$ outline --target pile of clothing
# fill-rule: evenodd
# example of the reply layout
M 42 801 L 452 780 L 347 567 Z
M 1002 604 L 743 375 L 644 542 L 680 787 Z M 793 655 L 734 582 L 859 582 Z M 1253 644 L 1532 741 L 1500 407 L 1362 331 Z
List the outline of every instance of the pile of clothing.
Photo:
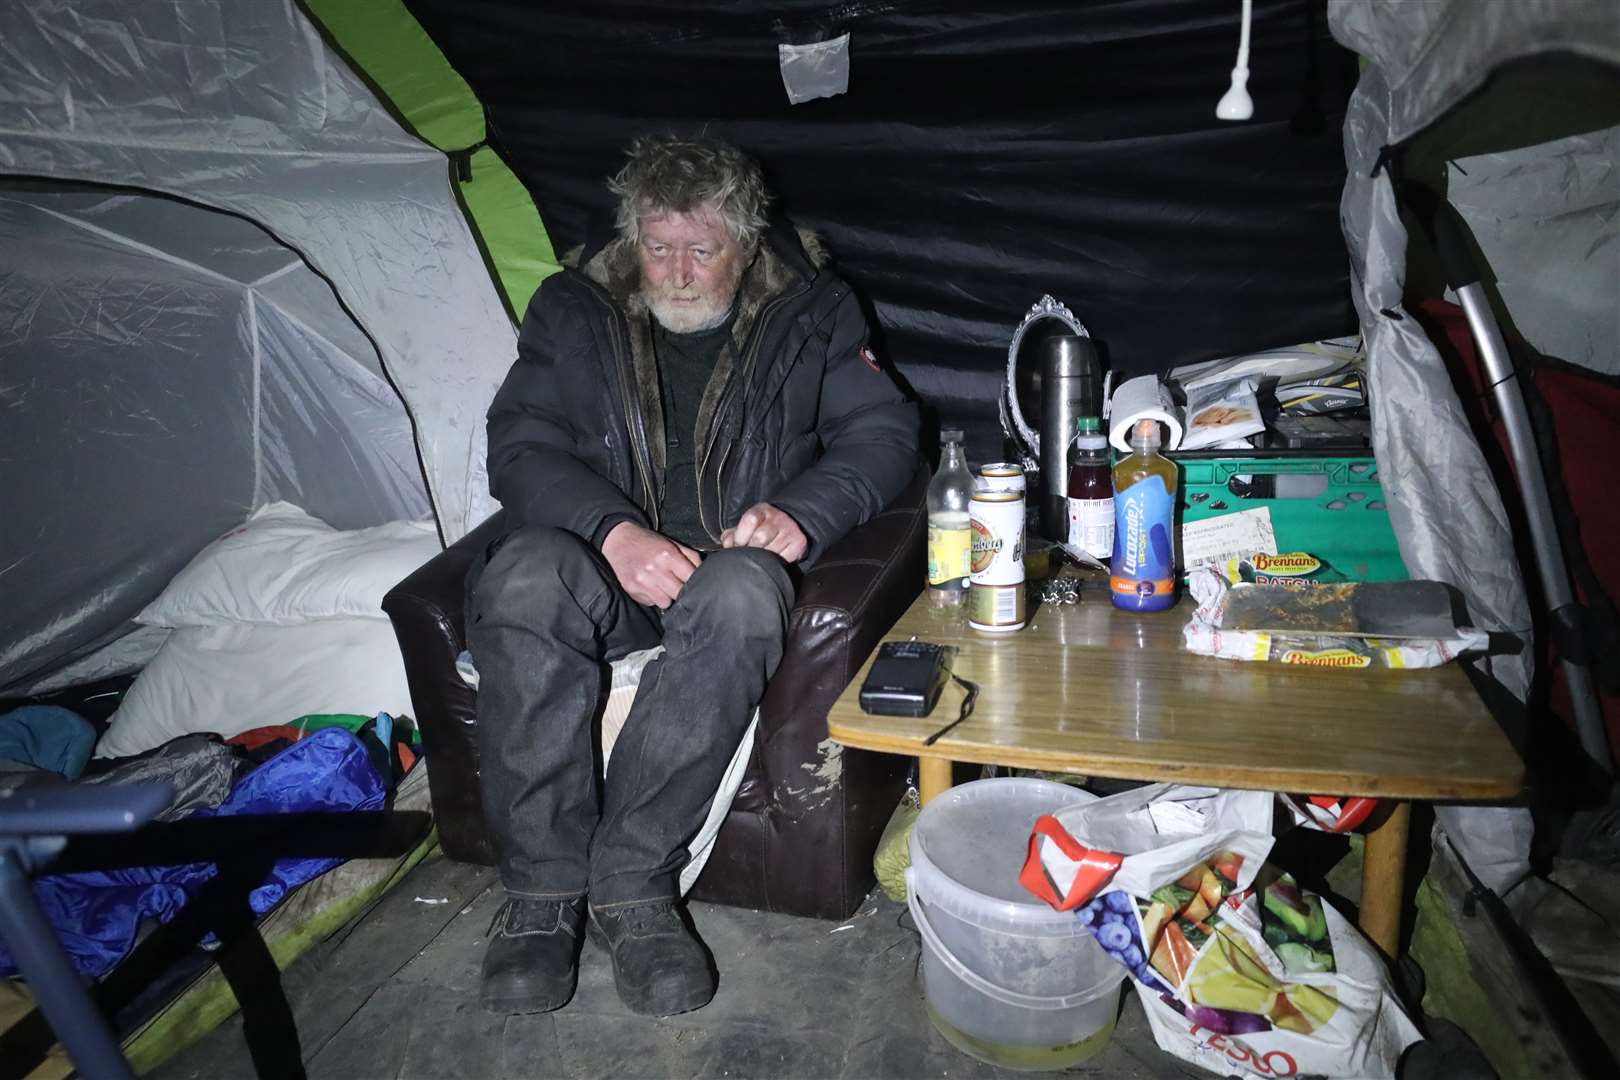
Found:
M 301 837 L 308 829 L 300 818 L 273 821 L 283 815 L 342 814 L 383 810 L 394 787 L 416 756 L 387 712 L 372 718 L 330 716 L 305 718 L 291 725 L 245 732 L 227 741 L 210 734 L 187 734 L 131 758 L 89 761 L 96 738 L 95 726 L 65 707 L 29 704 L 0 716 L 0 795 L 32 786 L 168 782 L 173 796 L 158 822 L 218 823 L 200 829 L 196 824 L 169 849 L 189 857 L 165 856 L 162 827 L 120 841 L 134 865 L 77 869 L 43 875 L 34 882 L 34 893 L 75 967 L 89 978 L 103 977 L 127 956 L 144 930 L 171 921 L 211 883 L 233 872 L 227 853 L 258 861 L 239 884 L 255 917 L 272 910 L 290 891 L 345 861 L 343 852 L 309 854 Z M 0 941 L 0 977 L 16 974 L 9 953 Z M 278 837 L 288 852 L 277 858 Z

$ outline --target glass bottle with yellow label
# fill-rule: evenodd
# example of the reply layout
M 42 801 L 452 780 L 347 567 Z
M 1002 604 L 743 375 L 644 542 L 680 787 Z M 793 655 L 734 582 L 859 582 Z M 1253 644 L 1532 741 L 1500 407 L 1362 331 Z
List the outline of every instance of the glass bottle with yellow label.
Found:
M 927 494 L 928 529 L 927 540 L 927 591 L 931 602 L 938 607 L 960 606 L 965 598 L 971 566 L 971 532 L 969 524 L 969 505 L 974 484 L 966 464 L 962 430 L 958 429 L 941 430 L 941 451 L 939 467 L 930 483 Z

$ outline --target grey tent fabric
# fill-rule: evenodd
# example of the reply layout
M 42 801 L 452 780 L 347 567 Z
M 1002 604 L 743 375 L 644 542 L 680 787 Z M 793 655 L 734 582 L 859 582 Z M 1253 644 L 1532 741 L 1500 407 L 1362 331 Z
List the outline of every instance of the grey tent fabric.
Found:
M 1463 591 L 1476 624 L 1520 637 L 1524 651 L 1483 661 L 1492 675 L 1522 701 L 1528 694 L 1532 660 L 1529 608 L 1499 492 L 1466 423 L 1442 361 L 1415 321 L 1401 312 L 1408 244 L 1389 175 L 1377 168 L 1382 149 L 1413 138 L 1484 84 L 1498 66 L 1519 58 L 1564 52 L 1620 64 L 1620 8 L 1610 0 L 1515 0 L 1514 4 L 1451 0 L 1396 4 L 1375 0 L 1330 0 L 1329 20 L 1335 38 L 1369 59 L 1347 110 L 1344 132 L 1348 177 L 1340 213 L 1351 262 L 1353 296 L 1366 340 L 1373 395 L 1374 444 L 1392 521 L 1404 560 L 1413 576 L 1445 580 Z M 1440 806 L 1437 819 L 1484 884 L 1504 893 L 1527 875 L 1531 825 L 1526 809 Z M 1496 247 L 1491 269 L 1505 281 L 1533 279 L 1526 260 L 1551 254 L 1525 249 L 1522 234 L 1515 250 L 1486 241 L 1496 220 L 1527 191 L 1482 181 L 1459 192 L 1458 201 L 1487 248 Z M 1543 208 L 1591 203 L 1591 182 L 1567 172 L 1522 180 L 1544 198 Z M 1498 181 L 1535 161 L 1554 172 L 1567 148 L 1540 146 L 1494 169 Z M 1608 228 L 1584 234 L 1592 254 L 1612 245 L 1612 210 L 1599 209 L 1587 225 L 1609 215 Z M 1591 270 L 1584 262 L 1563 274 Z
M 457 539 L 494 510 L 485 475 L 482 414 L 515 354 L 515 332 L 454 196 L 446 156 L 407 133 L 331 51 L 292 0 L 186 0 L 132 5 L 113 0 L 22 0 L 0 6 L 0 442 L 8 451 L 0 476 L 0 585 L 9 606 L 0 637 L 0 689 L 34 685 L 69 663 L 105 669 L 91 654 L 130 633 L 129 620 L 199 548 L 264 503 L 284 498 L 341 528 L 434 515 L 447 542 Z
M 332 52 L 291 0 L 187 0 L 133 5 L 114 0 L 24 0 L 0 6 L 0 172 L 150 188 L 254 220 L 307 259 L 376 341 L 384 365 L 413 419 L 430 496 L 447 541 L 464 534 L 495 509 L 487 490 L 479 415 L 515 354 L 515 334 L 453 196 L 446 156 L 406 132 Z
M 199 548 L 267 502 L 286 498 L 340 528 L 431 514 L 404 406 L 382 375 L 374 348 L 302 259 L 248 221 L 165 198 L 31 184 L 0 189 L 0 350 L 5 356 L 0 404 L 0 437 L 7 448 L 3 488 L 9 526 L 0 535 L 8 611 L 0 651 L 0 686 L 11 686 L 127 630 L 127 622 Z
M 1620 66 L 1620 4 L 1612 0 L 1514 0 L 1510 3 L 1456 0 L 1392 3 L 1387 0 L 1331 0 L 1328 13 L 1335 38 L 1368 58 L 1388 89 L 1381 146 L 1407 142 L 1443 120 L 1450 134 L 1471 129 L 1496 142 L 1522 131 L 1531 138 L 1456 157 L 1443 178 L 1449 198 L 1465 218 L 1489 265 L 1490 276 L 1515 330 L 1539 353 L 1609 374 L 1620 374 L 1620 308 L 1614 301 L 1620 272 L 1620 130 L 1612 126 L 1615 107 L 1578 106 L 1568 98 L 1583 92 L 1615 98 L 1620 79 L 1588 89 L 1573 79 L 1543 101 L 1507 102 L 1499 97 L 1459 117 L 1454 111 L 1507 63 L 1541 57 L 1572 56 Z M 1609 116 L 1602 129 L 1572 134 L 1571 115 L 1582 111 Z M 1561 115 L 1537 118 L 1538 108 Z M 1534 134 L 1550 128 L 1558 137 Z
M 1407 239 L 1388 172 L 1372 175 L 1389 130 L 1390 90 L 1376 66 L 1364 71 L 1347 109 L 1344 131 L 1348 176 L 1340 210 L 1351 264 L 1352 294 L 1363 329 L 1372 393 L 1374 451 L 1392 525 L 1407 569 L 1415 577 L 1447 581 L 1463 592 L 1475 625 L 1512 634 L 1525 643 L 1520 654 L 1485 658 L 1478 662 L 1522 701 L 1528 695 L 1531 673 L 1531 624 L 1529 608 L 1500 494 L 1463 414 L 1441 357 L 1413 318 L 1402 314 Z M 1530 811 L 1520 808 L 1437 806 L 1437 819 L 1481 881 L 1500 892 L 1508 889 L 1529 871 Z
M 1620 126 L 1530 146 L 1460 158 L 1450 167 L 1447 182 L 1448 196 L 1465 218 L 1490 268 L 1490 277 L 1518 333 L 1541 354 L 1611 375 L 1620 375 L 1620 149 Z M 1611 6 L 1620 24 L 1620 3 Z
M 1402 314 L 1407 238 L 1388 173 L 1372 174 L 1388 131 L 1391 93 L 1378 67 L 1364 71 L 1347 111 L 1344 133 L 1348 177 L 1340 208 L 1351 266 L 1352 294 L 1362 326 L 1372 386 L 1374 449 L 1393 527 L 1408 571 L 1415 577 L 1445 581 L 1463 591 L 1476 626 L 1517 635 L 1529 646 L 1531 622 L 1527 598 L 1518 570 L 1506 514 L 1488 466 L 1470 430 L 1441 357 L 1413 319 Z M 1489 658 L 1490 672 L 1522 700 L 1529 690 L 1529 650 L 1519 655 Z
M 114 676 L 138 672 L 152 659 L 174 630 L 166 627 L 120 624 L 102 637 L 104 645 L 93 644 L 77 658 L 67 661 L 53 660 L 38 677 L 3 686 L 0 691 L 12 696 L 42 695 L 66 688 L 85 685 Z
M 1329 25 L 1335 40 L 1365 57 L 1380 71 L 1389 94 L 1385 144 L 1404 142 L 1442 117 L 1445 113 L 1483 85 L 1499 65 L 1529 57 L 1565 53 L 1620 65 L 1620 7 L 1611 0 L 1513 0 L 1504 3 L 1475 0 L 1329 0 Z

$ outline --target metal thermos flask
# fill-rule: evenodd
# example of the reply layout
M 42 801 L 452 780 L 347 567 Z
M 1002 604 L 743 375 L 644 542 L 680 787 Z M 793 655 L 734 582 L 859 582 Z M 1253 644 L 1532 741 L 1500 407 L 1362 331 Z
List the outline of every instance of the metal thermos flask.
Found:
M 1067 540 L 1067 456 L 1077 417 L 1088 415 L 1101 416 L 1101 366 L 1094 343 L 1089 338 L 1071 334 L 1052 336 L 1042 343 L 1041 364 L 1042 421 L 1040 427 L 1041 474 L 1040 533 L 1049 540 Z

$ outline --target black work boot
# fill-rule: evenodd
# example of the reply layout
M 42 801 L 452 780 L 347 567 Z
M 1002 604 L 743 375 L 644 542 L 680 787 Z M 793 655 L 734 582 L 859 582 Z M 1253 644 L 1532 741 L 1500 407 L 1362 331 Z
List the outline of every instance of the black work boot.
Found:
M 708 952 L 673 902 L 591 910 L 588 931 L 593 941 L 610 952 L 617 991 L 624 1004 L 633 1012 L 654 1016 L 668 1016 L 700 1008 L 712 999 L 718 982 Z
M 498 910 L 487 934 L 490 938 L 483 961 L 480 1000 L 485 1009 L 498 1015 L 552 1011 L 568 1003 L 576 986 L 581 933 L 587 910 L 584 896 L 568 900 L 545 900 L 511 897 Z

